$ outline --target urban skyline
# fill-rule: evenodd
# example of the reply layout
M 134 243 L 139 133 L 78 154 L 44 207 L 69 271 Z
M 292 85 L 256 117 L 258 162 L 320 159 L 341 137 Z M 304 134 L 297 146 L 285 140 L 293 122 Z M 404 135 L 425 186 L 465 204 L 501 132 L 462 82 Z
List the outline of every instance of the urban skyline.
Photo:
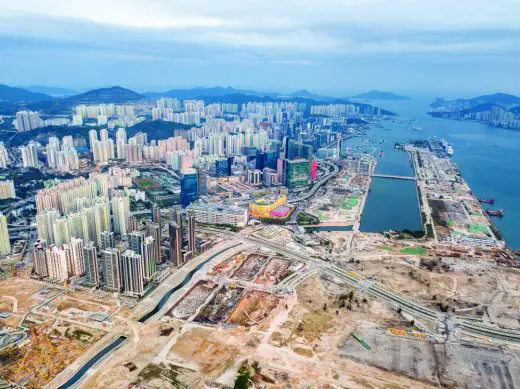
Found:
M 60 0 L 0 0 L 0 361 L 0 388 L 211 388 L 246 389 L 309 388 L 520 389 L 520 163 L 520 77 L 520 1 L 418 0 L 230 1 L 126 0 L 75 2 Z

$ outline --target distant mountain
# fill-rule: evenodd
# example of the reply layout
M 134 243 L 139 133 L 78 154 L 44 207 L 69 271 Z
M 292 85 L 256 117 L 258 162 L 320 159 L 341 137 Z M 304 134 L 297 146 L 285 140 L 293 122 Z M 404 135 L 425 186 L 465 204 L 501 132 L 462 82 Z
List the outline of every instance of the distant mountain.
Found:
M 68 96 L 73 95 L 77 93 L 77 91 L 71 89 L 58 87 L 38 86 L 26 86 L 25 89 L 32 92 L 37 93 L 43 93 L 55 97 Z
M 196 88 L 182 89 L 173 89 L 163 92 L 146 92 L 144 95 L 151 98 L 166 97 L 170 97 L 180 99 L 194 99 L 202 96 L 209 97 L 222 97 L 232 95 L 240 95 L 288 99 L 297 98 L 303 98 L 326 102 L 337 100 L 337 98 L 319 95 L 304 89 L 287 94 L 275 92 L 264 92 L 246 89 L 238 89 L 231 87 L 212 87 L 208 88 L 204 87 L 194 87 Z
M 505 106 L 517 104 L 520 104 L 520 97 L 509 94 L 501 93 L 494 93 L 496 94 L 486 95 L 480 96 L 466 100 L 469 104 L 475 105 L 487 103 L 495 104 Z
M 118 86 L 113 86 L 111 87 L 92 90 L 79 94 L 68 97 L 66 100 L 76 103 L 121 103 L 137 101 L 146 97 L 134 91 Z
M 196 88 L 180 89 L 173 89 L 163 92 L 148 92 L 144 93 L 145 96 L 154 98 L 163 97 L 168 97 L 180 99 L 192 99 L 201 96 L 215 97 L 216 96 L 223 96 L 235 94 L 251 95 L 258 96 L 268 95 L 251 90 L 245 90 L 237 89 L 230 87 L 194 87 Z
M 0 101 L 15 102 L 36 102 L 40 101 L 51 100 L 53 97 L 43 93 L 35 93 L 22 88 L 7 86 L 9 85 L 0 84 Z
M 120 104 L 138 101 L 146 97 L 134 91 L 118 86 L 114 86 L 112 87 L 92 90 L 79 94 L 68 97 L 60 98 L 56 98 L 49 101 L 45 101 L 34 103 L 29 105 L 30 109 L 37 110 L 46 114 L 62 114 L 68 112 L 73 106 L 81 104 L 92 104 L 109 103 Z
M 453 109 L 466 109 L 475 107 L 481 105 L 485 104 L 489 104 L 498 105 L 504 107 L 509 107 L 513 106 L 520 105 L 520 97 L 514 95 L 502 93 L 494 93 L 496 94 L 485 95 L 474 97 L 475 98 L 463 99 L 461 98 L 453 100 L 445 100 L 442 98 L 438 98 L 430 105 L 435 108 L 440 107 L 449 107 Z
M 473 120 L 497 127 L 515 129 L 519 129 L 518 122 L 520 119 L 520 97 L 503 93 L 496 93 L 489 95 L 484 95 L 468 99 L 445 100 L 442 98 L 438 98 L 430 105 L 434 109 L 428 114 L 437 117 L 460 120 Z
M 388 92 L 373 90 L 371 90 L 371 91 L 359 94 L 355 96 L 353 96 L 350 98 L 357 99 L 382 100 L 386 100 L 390 101 L 394 100 L 409 100 L 410 98 L 411 97 L 400 95 L 398 95 L 392 92 Z

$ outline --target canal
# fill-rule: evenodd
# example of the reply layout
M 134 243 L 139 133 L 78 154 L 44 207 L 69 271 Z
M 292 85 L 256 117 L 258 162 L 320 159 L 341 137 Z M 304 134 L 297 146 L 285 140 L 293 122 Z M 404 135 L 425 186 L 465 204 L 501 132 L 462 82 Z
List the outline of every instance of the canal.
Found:
M 220 251 L 214 254 L 200 264 L 186 275 L 182 282 L 177 285 L 171 289 L 161 298 L 159 302 L 154 308 L 137 320 L 141 323 L 143 323 L 147 321 L 161 310 L 175 292 L 180 289 L 188 283 L 192 278 L 194 274 L 198 271 L 207 263 L 219 255 L 224 252 L 240 245 L 242 243 L 238 243 Z
M 88 371 L 92 367 L 105 358 L 112 352 L 116 349 L 124 342 L 127 340 L 127 336 L 120 336 L 111 343 L 100 351 L 89 360 L 72 376 L 64 383 L 56 389 L 65 389 L 74 387 L 84 376 Z

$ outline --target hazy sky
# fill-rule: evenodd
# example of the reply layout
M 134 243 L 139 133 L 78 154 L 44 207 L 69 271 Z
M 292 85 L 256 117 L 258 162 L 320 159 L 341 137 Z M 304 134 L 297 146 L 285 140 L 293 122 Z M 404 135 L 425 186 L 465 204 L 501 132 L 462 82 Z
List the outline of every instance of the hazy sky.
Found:
M 343 95 L 371 89 L 390 90 L 400 92 L 420 91 L 443 92 L 462 95 L 500 91 L 520 94 L 520 0 L 182 0 L 0 0 L 0 82 L 12 85 L 47 85 L 80 88 L 105 86 L 118 84 L 140 90 L 164 90 L 175 87 L 212 86 L 218 85 L 284 91 L 306 88 L 316 92 Z

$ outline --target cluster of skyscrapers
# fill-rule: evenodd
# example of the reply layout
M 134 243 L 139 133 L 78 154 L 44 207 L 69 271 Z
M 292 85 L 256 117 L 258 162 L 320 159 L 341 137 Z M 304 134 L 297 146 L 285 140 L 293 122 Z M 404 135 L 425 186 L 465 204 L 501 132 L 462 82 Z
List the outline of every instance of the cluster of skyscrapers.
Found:
M 61 126 L 70 124 L 70 119 L 66 118 L 53 118 L 44 120 L 40 118 L 40 114 L 38 112 L 30 111 L 18 111 L 16 114 L 16 118 L 14 124 L 17 131 L 22 132 L 30 131 L 32 130 L 49 126 Z
M 38 239 L 34 246 L 35 275 L 62 282 L 72 277 L 86 276 L 87 285 L 99 285 L 103 278 L 103 285 L 106 289 L 134 295 L 143 295 L 145 286 L 154 278 L 161 255 L 161 240 L 160 225 L 150 221 L 144 230 L 137 230 L 137 224 L 133 222 L 130 212 L 129 197 L 122 191 L 111 188 L 111 172 L 100 174 L 93 174 L 87 179 L 82 177 L 62 182 L 53 187 L 40 190 L 36 196 Z
M 79 169 L 79 161 L 78 154 L 74 146 L 72 136 L 66 136 L 62 138 L 61 146 L 59 138 L 53 136 L 49 138 L 46 148 L 47 160 L 47 166 L 52 169 L 62 172 L 68 172 Z

